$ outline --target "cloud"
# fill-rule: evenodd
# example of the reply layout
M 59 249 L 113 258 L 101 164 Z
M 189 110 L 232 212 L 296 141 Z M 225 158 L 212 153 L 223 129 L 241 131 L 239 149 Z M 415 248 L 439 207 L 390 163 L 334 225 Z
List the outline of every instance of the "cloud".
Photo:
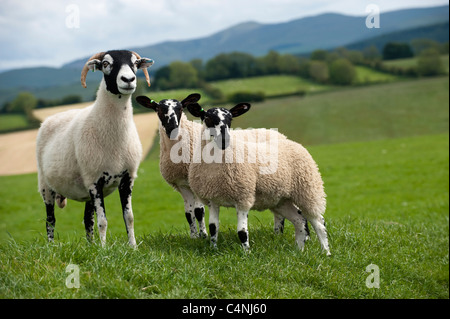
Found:
M 448 2 L 441 0 L 400 0 L 396 1 L 384 0 L 343 0 L 339 1 L 323 0 L 229 0 L 225 1 L 213 0 L 100 0 L 96 1 L 84 0 L 39 1 L 35 0 L 20 1 L 12 0 L 1 0 L 0 5 L 0 42 L 2 46 L 0 53 L 0 69 L 23 67 L 35 65 L 59 66 L 72 60 L 103 50 L 144 46 L 170 40 L 192 39 L 207 36 L 239 23 L 250 21 L 265 23 L 275 23 L 327 12 L 336 12 L 364 16 L 366 4 L 374 3 L 379 5 L 382 12 L 407 7 L 442 5 Z M 79 14 L 79 27 L 74 27 L 73 20 L 74 13 Z

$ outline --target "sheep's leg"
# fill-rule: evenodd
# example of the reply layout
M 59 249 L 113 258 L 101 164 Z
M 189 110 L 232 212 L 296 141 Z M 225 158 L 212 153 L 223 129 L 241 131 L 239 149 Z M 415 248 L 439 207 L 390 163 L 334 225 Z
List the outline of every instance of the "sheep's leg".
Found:
M 184 201 L 185 213 L 186 221 L 187 219 L 190 229 L 190 237 L 192 238 L 196 238 L 198 237 L 196 221 L 195 212 L 195 197 L 191 190 L 186 187 L 179 187 L 179 190 L 182 196 Z
M 194 212 L 194 213 L 199 225 L 199 236 L 202 238 L 207 238 L 208 235 L 206 230 L 205 215 L 205 210 L 204 206 L 196 201 Z
M 277 213 L 273 211 L 272 211 L 274 215 L 274 232 L 277 234 L 282 234 L 284 230 L 284 224 L 285 218 Z
M 211 246 L 214 248 L 217 248 L 217 243 L 219 227 L 219 215 L 220 207 L 214 203 L 210 202 L 209 209 L 209 226 Z
M 105 181 L 103 177 L 98 180 L 98 182 L 93 184 L 89 187 L 89 193 L 97 215 L 97 222 L 99 233 L 101 245 L 104 246 L 106 242 L 107 221 L 104 203 L 103 188 Z
M 292 203 L 288 202 L 273 210 L 279 215 L 283 216 L 291 222 L 293 223 L 295 230 L 295 236 L 296 242 L 300 250 L 304 250 L 304 245 L 308 234 L 307 223 L 305 218 L 295 206 Z
M 93 231 L 94 227 L 94 218 L 95 208 L 93 202 L 90 200 L 85 203 L 84 219 L 84 223 L 86 232 L 86 237 L 88 241 L 92 241 L 94 235 Z
M 132 208 L 132 191 L 134 183 L 134 179 L 131 178 L 128 172 L 122 177 L 119 186 L 119 193 L 122 207 L 123 215 L 124 220 L 128 237 L 129 245 L 136 248 L 136 243 L 134 231 L 134 218 Z
M 237 212 L 237 228 L 238 236 L 245 251 L 249 250 L 250 246 L 249 246 L 248 225 L 248 210 L 243 210 L 236 208 Z
M 331 255 L 328 241 L 324 218 L 321 215 L 320 217 L 316 217 L 314 218 L 308 217 L 308 221 L 310 222 L 316 233 L 319 239 L 320 243 L 322 247 L 326 252 L 327 256 Z
M 56 221 L 54 213 L 54 209 L 55 199 L 56 193 L 52 190 L 47 187 L 46 187 L 41 190 L 41 195 L 44 201 L 46 208 L 46 227 L 47 237 L 49 242 L 53 242 L 54 238 L 54 233 L 55 225 Z

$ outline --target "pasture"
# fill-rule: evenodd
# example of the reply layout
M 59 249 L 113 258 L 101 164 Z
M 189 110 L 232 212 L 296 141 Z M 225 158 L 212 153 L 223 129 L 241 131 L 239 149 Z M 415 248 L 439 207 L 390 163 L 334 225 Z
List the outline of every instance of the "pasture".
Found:
M 336 90 L 302 98 L 294 97 L 270 100 L 254 105 L 253 110 L 233 123 L 233 127 L 276 127 L 291 138 L 305 145 L 316 160 L 324 179 L 328 202 L 326 218 L 332 256 L 328 257 L 322 252 L 314 231 L 302 252 L 296 249 L 293 226 L 287 221 L 284 235 L 273 235 L 273 216 L 268 212 L 251 212 L 249 219 L 249 233 L 252 250 L 248 255 L 241 250 L 236 231 L 236 218 L 234 209 L 222 209 L 218 250 L 211 250 L 208 240 L 190 239 L 181 196 L 164 182 L 158 171 L 159 150 L 157 143 L 141 166 L 134 190 L 133 203 L 138 250 L 127 248 L 126 234 L 117 191 L 105 200 L 108 223 L 107 247 L 86 243 L 82 221 L 84 205 L 70 200 L 65 210 L 56 209 L 55 243 L 46 243 L 45 226 L 45 209 L 37 191 L 36 174 L 0 177 L 0 298 L 449 298 L 449 143 L 448 76 L 357 88 Z M 76 264 L 80 270 L 80 288 L 66 288 L 66 266 Z M 373 263 L 379 268 L 379 288 L 370 288 L 365 284 L 369 274 L 365 268 Z

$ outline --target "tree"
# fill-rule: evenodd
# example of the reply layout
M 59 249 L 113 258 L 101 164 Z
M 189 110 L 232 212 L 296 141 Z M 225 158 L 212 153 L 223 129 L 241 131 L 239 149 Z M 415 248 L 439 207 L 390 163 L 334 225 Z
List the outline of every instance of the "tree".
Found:
M 420 76 L 431 76 L 438 75 L 443 73 L 443 65 L 440 56 L 439 52 L 434 48 L 430 48 L 424 50 L 419 56 L 417 64 L 417 70 Z
M 38 101 L 34 95 L 32 93 L 24 91 L 25 92 L 20 92 L 14 100 L 10 103 L 8 111 L 14 113 L 21 113 L 26 115 L 30 113 L 37 105 Z
M 381 59 L 381 55 L 378 49 L 375 45 L 370 45 L 372 46 L 366 47 L 363 51 L 363 56 L 365 60 L 373 62 L 377 61 Z
M 170 71 L 169 81 L 171 88 L 193 88 L 197 86 L 198 82 L 198 73 L 196 69 L 192 65 L 192 64 L 179 61 L 176 61 L 171 63 L 169 67 Z
M 396 43 L 390 42 L 385 45 L 383 51 L 383 59 L 385 60 L 389 60 L 405 58 L 413 57 L 413 53 L 411 47 L 406 43 Z
M 328 81 L 329 77 L 329 72 L 328 67 L 326 63 L 321 61 L 311 61 L 309 68 L 309 73 L 311 78 L 316 81 L 322 83 L 324 83 Z
M 330 81 L 335 84 L 342 85 L 348 85 L 352 84 L 356 76 L 356 72 L 355 68 L 352 63 L 348 60 L 344 58 L 341 58 L 336 60 L 331 64 L 329 72 L 330 72 Z
M 19 93 L 15 99 L 8 105 L 9 109 L 8 112 L 21 113 L 25 115 L 29 124 L 34 125 L 38 125 L 39 121 L 35 118 L 33 114 L 33 110 L 37 105 L 38 101 L 36 97 L 29 92 L 24 91 Z
M 326 61 L 327 59 L 328 53 L 329 55 L 328 51 L 322 50 L 323 49 L 319 49 L 312 52 L 310 58 L 312 60 L 322 61 Z

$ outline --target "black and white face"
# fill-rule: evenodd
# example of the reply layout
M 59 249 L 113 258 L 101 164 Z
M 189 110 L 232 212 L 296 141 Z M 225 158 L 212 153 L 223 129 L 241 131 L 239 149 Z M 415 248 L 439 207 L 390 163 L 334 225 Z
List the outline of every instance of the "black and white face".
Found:
M 161 124 L 164 128 L 166 133 L 169 138 L 176 138 L 178 135 L 178 129 L 180 125 L 181 117 L 183 108 L 192 103 L 196 103 L 200 98 L 200 94 L 195 93 L 190 95 L 186 98 L 180 102 L 180 101 L 173 99 L 165 99 L 158 102 L 152 100 L 145 96 L 138 96 L 136 99 L 138 103 L 147 108 L 150 108 L 157 112 Z
M 212 108 L 205 112 L 203 120 L 205 127 L 210 138 L 214 140 L 217 146 L 218 146 L 223 150 L 229 146 L 230 138 L 229 128 L 231 127 L 232 115 L 230 111 L 224 108 Z
M 104 78 L 107 90 L 113 94 L 121 94 L 125 95 L 134 93 L 137 84 L 136 77 L 136 73 L 138 69 L 146 68 L 153 64 L 153 60 L 145 58 L 138 59 L 131 51 L 123 50 L 114 50 L 106 52 L 102 60 L 94 59 L 88 62 L 89 64 L 89 69 L 96 70 L 101 70 L 104 74 Z
M 181 118 L 181 114 L 183 109 L 182 105 L 179 101 L 172 99 L 164 99 L 159 102 L 159 106 L 156 110 L 161 123 L 165 130 L 168 137 L 170 138 L 172 133 L 176 133 L 179 127 Z M 177 135 L 179 134 L 174 134 Z
M 250 109 L 251 105 L 248 103 L 240 103 L 229 110 L 225 108 L 212 108 L 206 111 L 197 103 L 194 103 L 187 106 L 188 110 L 193 116 L 201 118 L 204 124 L 206 134 L 215 141 L 216 145 L 225 150 L 229 146 L 230 140 L 230 130 L 232 119 L 246 113 Z

